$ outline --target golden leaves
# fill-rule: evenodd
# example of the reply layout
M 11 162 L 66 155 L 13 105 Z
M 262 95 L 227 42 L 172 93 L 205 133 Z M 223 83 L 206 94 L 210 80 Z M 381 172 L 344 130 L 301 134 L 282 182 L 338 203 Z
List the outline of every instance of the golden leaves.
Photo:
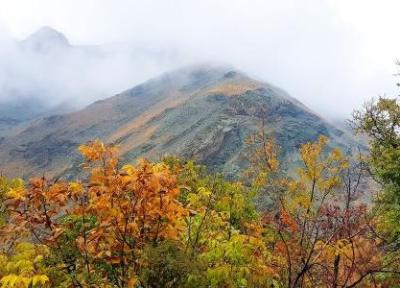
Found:
M 48 256 L 49 252 L 47 248 L 41 245 L 36 245 L 26 242 L 22 242 L 17 245 L 12 256 L 0 255 L 0 278 L 1 287 L 8 287 L 6 288 L 15 287 L 48 287 L 49 282 L 50 280 L 46 274 L 43 274 L 47 271 L 43 265 L 44 256 Z
M 89 180 L 70 182 L 59 181 L 53 184 L 44 178 L 35 178 L 29 181 L 29 187 L 17 186 L 7 191 L 8 200 L 7 204 L 10 209 L 10 224 L 3 231 L 16 231 L 15 224 L 20 229 L 33 234 L 38 240 L 55 249 L 60 246 L 72 232 L 75 238 L 72 244 L 82 255 L 87 255 L 82 260 L 88 268 L 100 260 L 117 267 L 128 265 L 125 282 L 136 283 L 136 268 L 140 250 L 149 242 L 157 243 L 168 239 L 179 240 L 184 225 L 183 218 L 189 212 L 177 199 L 180 190 L 177 185 L 176 178 L 163 163 L 152 164 L 145 160 L 139 160 L 137 165 L 129 165 L 119 168 L 116 148 L 96 140 L 85 145 L 81 145 L 79 149 L 86 161 L 82 166 L 90 171 Z M 31 278 L 31 284 L 40 285 L 47 281 L 44 277 Z M 4 280 L 7 286 L 21 279 L 10 276 Z
M 298 170 L 298 174 L 306 181 L 313 181 L 320 185 L 321 190 L 328 190 L 333 188 L 339 184 L 338 174 L 348 166 L 348 161 L 343 156 L 341 151 L 337 148 L 331 149 L 327 154 L 326 151 L 328 140 L 326 136 L 320 136 L 316 143 L 308 143 L 301 146 L 300 151 L 300 156 L 305 167 Z
M 263 126 L 260 130 L 253 134 L 250 134 L 245 140 L 245 142 L 252 150 L 249 156 L 249 160 L 250 164 L 248 168 L 245 172 L 245 176 L 253 181 L 253 186 L 259 188 L 267 185 L 271 180 L 271 176 L 275 174 L 279 171 L 280 167 L 280 163 L 278 159 L 279 147 L 273 138 L 268 138 Z
M 87 161 L 97 161 L 101 159 L 106 151 L 106 147 L 104 143 L 97 139 L 89 143 L 84 145 L 80 145 L 78 148 L 79 152 L 84 156 Z
M 89 162 L 100 163 L 91 169 L 90 182 L 86 192 L 87 205 L 81 207 L 80 213 L 86 213 L 96 218 L 98 226 L 91 229 L 87 236 L 78 238 L 78 246 L 84 251 L 113 265 L 122 265 L 122 263 L 136 263 L 137 259 L 132 257 L 132 252 L 143 247 L 149 241 L 157 242 L 166 239 L 178 239 L 180 234 L 183 216 L 187 214 L 186 209 L 176 200 L 179 194 L 175 178 L 170 172 L 167 166 L 161 163 L 154 164 L 142 159 L 138 161 L 137 165 L 125 165 L 119 170 L 116 166 L 117 160 L 113 148 L 96 142 L 80 148 Z M 129 281 L 134 284 L 136 278 L 132 277 Z M 79 185 L 79 189 L 73 189 L 80 191 L 83 187 Z
M 22 187 L 15 187 L 17 188 L 12 188 L 6 193 L 6 197 L 10 199 L 17 200 L 24 200 L 25 196 L 25 189 Z

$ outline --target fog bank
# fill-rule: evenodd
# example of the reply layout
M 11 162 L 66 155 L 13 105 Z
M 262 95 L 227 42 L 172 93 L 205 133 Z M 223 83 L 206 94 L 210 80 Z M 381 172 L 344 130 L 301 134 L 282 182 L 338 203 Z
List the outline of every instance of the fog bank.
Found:
M 355 1 L 334 0 L 330 1 L 292 0 L 277 1 L 267 0 L 246 1 L 242 0 L 168 1 L 154 0 L 144 1 L 112 0 L 95 1 L 7 0 L 0 3 L 0 101 L 37 98 L 48 104 L 72 103 L 84 105 L 98 99 L 110 96 L 165 71 L 187 65 L 205 62 L 227 63 L 253 76 L 281 87 L 321 115 L 332 118 L 347 118 L 353 109 L 359 107 L 368 99 L 383 93 L 395 94 L 396 68 L 394 64 L 400 50 L 400 42 L 395 36 L 400 23 L 396 13 L 400 7 L 399 1 Z M 48 45 L 42 49 L 27 49 L 24 40 L 43 25 L 50 26 L 65 34 L 65 39 L 51 37 L 40 39 Z

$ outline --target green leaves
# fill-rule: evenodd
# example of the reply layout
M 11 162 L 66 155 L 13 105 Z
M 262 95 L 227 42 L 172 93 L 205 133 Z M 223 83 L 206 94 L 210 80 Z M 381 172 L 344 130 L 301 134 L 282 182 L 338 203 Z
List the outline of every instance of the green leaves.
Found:
M 370 102 L 360 111 L 354 112 L 353 123 L 356 131 L 369 135 L 370 149 L 369 168 L 375 179 L 383 185 L 384 191 L 375 200 L 377 204 L 375 207 L 376 213 L 380 219 L 379 224 L 380 232 L 384 233 L 388 241 L 396 243 L 392 246 L 397 248 L 400 244 L 400 227 L 399 223 L 400 211 L 400 104 L 398 99 L 380 98 L 376 101 Z

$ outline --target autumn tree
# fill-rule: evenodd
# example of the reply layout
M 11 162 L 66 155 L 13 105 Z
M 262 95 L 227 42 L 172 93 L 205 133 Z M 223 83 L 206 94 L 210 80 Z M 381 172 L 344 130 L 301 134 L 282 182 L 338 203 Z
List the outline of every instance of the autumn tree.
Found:
M 254 154 L 248 160 L 247 181 L 227 180 L 221 174 L 209 173 L 206 167 L 170 156 L 157 163 L 139 160 L 136 165 L 120 166 L 117 147 L 95 140 L 79 147 L 84 159 L 76 181 L 49 180 L 43 177 L 26 181 L 1 179 L 0 186 L 4 219 L 0 231 L 3 251 L 0 255 L 0 282 L 3 287 L 230 287 L 372 287 L 392 287 L 396 281 L 393 263 L 397 260 L 396 253 L 387 254 L 391 242 L 380 236 L 383 216 L 377 218 L 360 199 L 364 187 L 362 179 L 367 170 L 364 161 L 354 161 L 346 158 L 339 149 L 329 148 L 327 137 L 321 137 L 315 142 L 302 145 L 299 151 L 300 164 L 291 176 L 283 175 L 278 158 L 279 147 L 264 134 L 259 133 L 248 139 L 248 145 L 255 147 Z M 267 195 L 272 204 L 262 210 L 257 209 L 257 193 Z
M 327 138 L 322 136 L 314 143 L 308 143 L 301 146 L 299 153 L 303 165 L 297 169 L 297 177 L 286 179 L 287 192 L 279 199 L 280 210 L 274 215 L 265 214 L 265 223 L 270 229 L 268 234 L 274 248 L 275 264 L 278 268 L 280 276 L 280 281 L 284 287 L 354 287 L 363 281 L 367 281 L 366 277 L 381 267 L 382 261 L 379 245 L 379 240 L 372 236 L 369 228 L 371 224 L 367 216 L 367 209 L 365 205 L 353 206 L 358 187 L 357 182 L 351 179 L 348 189 L 340 190 L 344 188 L 341 177 L 349 176 L 349 163 L 338 149 L 327 149 Z
M 105 145 L 97 140 L 79 148 L 86 160 L 83 167 L 89 170 L 88 182 L 50 182 L 43 178 L 32 180 L 27 188 L 19 187 L 8 191 L 8 205 L 12 220 L 12 229 L 17 228 L 20 235 L 33 238 L 40 243 L 49 247 L 69 277 L 70 285 L 81 287 L 88 285 L 126 287 L 133 287 L 138 280 L 139 271 L 146 265 L 142 260 L 143 248 L 148 244 L 157 245 L 167 239 L 178 240 L 180 231 L 184 229 L 182 219 L 186 214 L 186 209 L 176 200 L 179 192 L 175 179 L 165 164 L 153 164 L 141 160 L 136 167 L 129 165 L 119 168 L 115 147 Z
M 221 175 L 206 173 L 202 166 L 196 165 L 190 161 L 185 163 L 170 158 L 166 160 L 180 176 L 179 182 L 183 191 L 180 195 L 186 195 L 182 201 L 190 211 L 185 219 L 186 227 L 184 252 L 191 263 L 185 287 L 255 287 L 272 284 L 274 272 L 269 264 L 270 254 L 262 239 L 262 224 L 260 220 L 260 214 L 256 211 L 254 201 L 255 191 L 239 182 L 225 180 Z
M 134 287 L 138 286 L 153 287 L 197 287 L 201 286 L 222 287 L 253 287 L 270 283 L 275 275 L 269 264 L 271 256 L 262 238 L 262 222 L 253 202 L 254 192 L 239 182 L 228 182 L 220 175 L 209 175 L 202 167 L 191 162 L 184 163 L 171 158 L 155 164 L 140 160 L 136 166 L 130 165 L 119 167 L 116 147 L 105 145 L 98 140 L 79 147 L 85 159 L 82 168 L 88 172 L 87 179 L 70 182 L 59 181 L 53 182 L 43 178 L 32 179 L 28 184 L 8 189 L 6 205 L 11 219 L 4 229 L 5 234 L 9 236 L 16 232 L 20 241 L 35 241 L 50 252 L 43 256 L 49 268 L 54 267 L 64 272 L 56 275 L 52 269 L 49 278 L 51 285 L 59 287 Z M 11 245 L 16 240 L 8 238 Z
M 388 234 L 387 236 L 396 242 L 400 242 L 400 227 L 398 223 L 400 212 L 400 133 L 400 104 L 396 99 L 380 98 L 376 101 L 373 101 L 365 105 L 364 109 L 354 112 L 352 124 L 356 132 L 366 134 L 369 140 L 370 149 L 369 166 L 372 175 L 384 188 L 384 192 L 379 194 L 376 200 L 376 209 L 380 210 L 379 214 L 385 215 L 385 222 L 390 226 L 385 229 Z
M 381 185 L 382 189 L 377 195 L 374 200 L 374 213 L 377 217 L 378 223 L 376 234 L 385 244 L 386 252 L 386 271 L 389 273 L 388 278 L 396 278 L 398 283 L 398 273 L 400 270 L 400 256 L 397 251 L 400 243 L 400 228 L 399 224 L 400 212 L 400 133 L 400 105 L 397 99 L 380 97 L 379 99 L 371 101 L 365 105 L 363 109 L 354 112 L 352 123 L 354 130 L 360 134 L 367 136 L 369 143 L 369 149 L 368 168 L 373 178 Z
M 266 122 L 265 116 L 262 116 L 257 130 L 251 133 L 246 137 L 245 142 L 248 149 L 245 159 L 247 163 L 247 167 L 243 173 L 242 182 L 252 187 L 252 188 L 256 194 L 255 200 L 258 210 L 273 209 L 279 197 L 284 189 L 281 182 L 283 171 L 284 170 L 279 160 L 280 152 L 280 147 L 272 136 L 267 133 Z M 266 115 L 267 108 L 262 107 L 262 115 Z

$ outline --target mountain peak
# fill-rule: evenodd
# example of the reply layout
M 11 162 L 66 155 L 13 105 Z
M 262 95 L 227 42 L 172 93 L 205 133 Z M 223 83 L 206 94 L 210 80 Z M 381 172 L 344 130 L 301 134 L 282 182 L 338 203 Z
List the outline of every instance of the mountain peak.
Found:
M 58 48 L 62 47 L 66 47 L 70 46 L 68 39 L 66 38 L 64 34 L 60 32 L 49 26 L 43 26 L 29 36 L 24 40 L 22 42 L 29 47 L 35 50 L 39 51 L 46 50 L 58 47 Z
M 202 64 L 189 65 L 171 72 L 172 73 L 176 72 L 174 73 L 198 74 L 208 74 L 216 76 L 219 75 L 219 76 L 223 76 L 228 73 L 232 72 L 232 77 L 234 73 L 236 75 L 243 74 L 242 72 L 229 65 L 218 64 L 212 63 L 200 63 Z
M 190 65 L 168 72 L 163 74 L 158 77 L 151 79 L 157 81 L 163 80 L 179 86 L 181 84 L 187 87 L 189 85 L 193 85 L 195 86 L 209 84 L 227 80 L 232 81 L 239 80 L 248 79 L 247 75 L 231 66 L 212 63 L 201 63 L 203 64 Z

